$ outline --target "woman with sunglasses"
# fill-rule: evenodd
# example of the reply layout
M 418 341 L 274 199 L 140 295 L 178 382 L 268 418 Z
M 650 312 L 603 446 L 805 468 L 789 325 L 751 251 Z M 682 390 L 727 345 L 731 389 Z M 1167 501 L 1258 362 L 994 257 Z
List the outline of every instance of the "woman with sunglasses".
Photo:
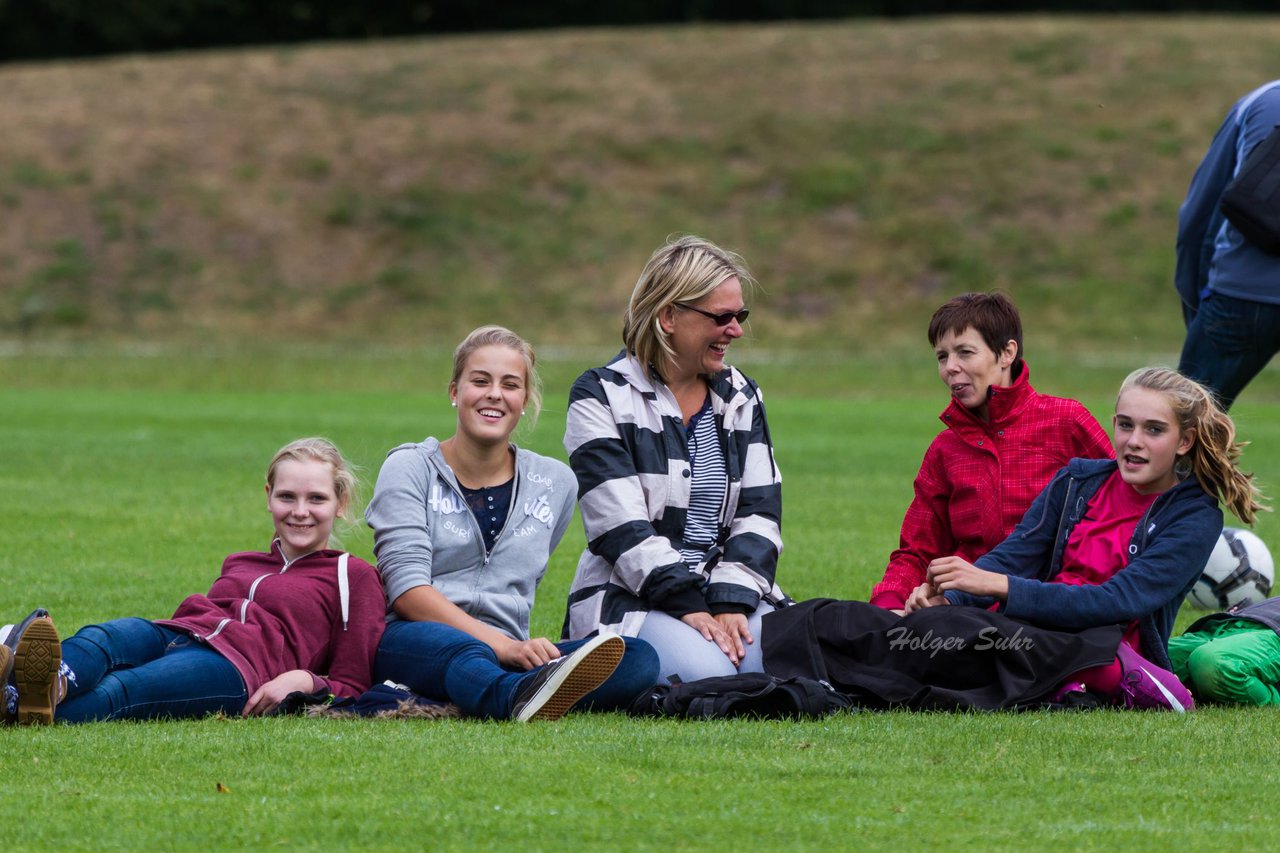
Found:
M 780 550 L 781 482 L 757 385 L 725 361 L 728 347 L 741 336 L 747 315 L 744 290 L 753 283 L 742 258 L 700 238 L 687 236 L 668 242 L 651 256 L 634 289 L 623 322 L 624 349 L 607 365 L 584 372 L 571 389 L 565 444 L 579 487 L 579 502 L 588 545 L 580 559 L 569 598 L 565 635 L 574 640 L 605 631 L 645 639 L 658 651 L 661 679 L 689 680 L 760 669 L 759 619 L 787 599 L 774 581 Z

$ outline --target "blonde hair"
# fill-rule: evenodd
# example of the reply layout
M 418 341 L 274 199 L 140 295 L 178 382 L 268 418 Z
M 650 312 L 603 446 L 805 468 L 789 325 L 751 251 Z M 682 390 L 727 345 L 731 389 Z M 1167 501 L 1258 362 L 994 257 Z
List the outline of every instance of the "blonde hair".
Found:
M 331 468 L 333 476 L 335 497 L 339 507 L 338 515 L 342 515 L 350 507 L 358 487 L 358 480 L 352 467 L 333 443 L 322 437 L 310 437 L 292 441 L 277 451 L 269 464 L 266 475 L 266 485 L 273 490 L 277 469 L 282 462 L 312 460 L 328 464 Z
M 1245 443 L 1236 442 L 1234 422 L 1217 404 L 1211 392 L 1201 384 L 1172 369 L 1161 367 L 1149 367 L 1133 371 L 1122 383 L 1120 394 L 1133 387 L 1147 389 L 1164 395 L 1168 401 L 1181 431 L 1195 430 L 1196 440 L 1187 454 L 1191 472 L 1205 489 L 1219 499 L 1243 522 L 1252 525 L 1259 510 L 1268 509 L 1262 503 L 1265 498 L 1253 481 L 1253 474 L 1244 474 L 1237 465 Z
M 531 345 L 517 334 L 502 326 L 488 325 L 473 330 L 455 347 L 452 373 L 449 385 L 453 388 L 459 380 L 469 358 L 476 350 L 488 346 L 503 346 L 515 351 L 523 358 L 525 370 L 525 407 L 530 424 L 535 423 L 540 412 L 542 401 L 542 385 L 536 369 L 536 355 Z
M 661 311 L 674 304 L 695 302 L 709 294 L 729 278 L 737 277 L 745 290 L 755 284 L 744 260 L 738 255 L 699 237 L 688 235 L 670 240 L 653 253 L 641 273 L 630 298 L 625 316 L 622 336 L 626 350 L 645 366 L 651 365 L 661 372 L 664 364 L 674 360 L 676 356 L 660 323 Z

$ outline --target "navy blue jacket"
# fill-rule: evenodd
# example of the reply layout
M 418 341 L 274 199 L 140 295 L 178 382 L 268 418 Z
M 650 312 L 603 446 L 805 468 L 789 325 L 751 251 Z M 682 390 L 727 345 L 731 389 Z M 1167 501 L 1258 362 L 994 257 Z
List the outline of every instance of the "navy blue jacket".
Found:
M 1079 629 L 1138 620 L 1142 655 L 1168 669 L 1167 645 L 1178 609 L 1202 571 L 1222 529 L 1224 519 L 1215 499 L 1193 478 L 1181 482 L 1158 497 L 1136 527 L 1129 548 L 1129 564 L 1103 584 L 1080 586 L 1048 582 L 1061 572 L 1062 555 L 1072 528 L 1083 516 L 1088 502 L 1118 465 L 1114 460 L 1073 459 L 1042 491 L 1009 537 L 974 563 L 980 568 L 1009 575 L 1009 593 L 1000 610 L 1007 615 L 1050 628 Z M 990 605 L 990 601 L 952 590 L 945 595 L 952 604 Z

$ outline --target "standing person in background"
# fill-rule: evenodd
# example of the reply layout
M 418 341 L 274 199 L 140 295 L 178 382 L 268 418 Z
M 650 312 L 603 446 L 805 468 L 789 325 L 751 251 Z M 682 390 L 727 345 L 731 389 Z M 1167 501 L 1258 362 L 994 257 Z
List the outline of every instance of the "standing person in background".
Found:
M 631 295 L 623 326 L 624 349 L 607 365 L 586 371 L 572 386 L 564 443 L 577 481 L 587 547 L 580 558 L 569 599 L 565 633 L 579 639 L 607 630 L 647 640 L 658 651 L 661 678 L 687 681 L 760 669 L 759 618 L 788 601 L 774 580 L 780 550 L 781 484 L 758 385 L 726 362 L 727 348 L 742 335 L 748 312 L 744 291 L 752 282 L 742 258 L 703 239 L 687 235 L 661 246 L 649 259 Z
M 1238 395 L 1280 349 L 1280 257 L 1268 253 L 1246 239 L 1219 209 L 1220 199 L 1251 151 L 1280 125 L 1280 79 L 1259 87 L 1236 103 L 1228 113 L 1196 171 L 1179 212 L 1176 251 L 1175 285 L 1181 299 L 1187 331 L 1178 370 L 1212 388 L 1224 410 L 1228 410 Z
M 455 433 L 440 441 L 433 437 L 392 449 L 383 465 L 365 519 L 374 530 L 374 546 L 391 605 L 390 620 L 376 658 L 375 677 L 399 682 L 425 697 L 456 703 L 467 715 L 504 720 L 556 719 L 573 708 L 619 710 L 656 682 L 656 658 L 643 642 L 604 634 L 587 641 L 556 644 L 543 637 L 530 637 L 530 616 L 537 587 L 573 514 L 576 482 L 565 463 L 518 447 L 510 439 L 526 412 L 535 420 L 542 401 L 533 348 L 513 331 L 494 325 L 472 331 L 456 348 L 447 395 L 457 412 Z
M 1029 369 L 1023 359 L 1021 319 L 1013 302 L 1001 293 L 967 293 L 949 300 L 934 313 L 927 330 L 941 378 L 952 399 L 940 417 L 946 427 L 927 449 L 914 484 L 915 495 L 902 524 L 899 547 L 892 553 L 882 581 L 873 588 L 870 603 L 900 612 L 913 591 L 924 582 L 930 561 L 953 554 L 971 562 L 997 545 L 1011 532 L 1040 490 L 1072 457 L 1112 458 L 1111 444 L 1106 432 L 1078 401 L 1039 394 L 1029 383 Z

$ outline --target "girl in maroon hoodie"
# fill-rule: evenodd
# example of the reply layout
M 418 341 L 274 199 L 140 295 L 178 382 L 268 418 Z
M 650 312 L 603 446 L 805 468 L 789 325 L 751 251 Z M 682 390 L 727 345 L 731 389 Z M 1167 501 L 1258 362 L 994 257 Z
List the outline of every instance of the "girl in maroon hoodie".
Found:
M 324 692 L 354 698 L 370 687 L 373 658 L 384 628 L 385 598 L 378 574 L 368 563 L 327 547 L 334 521 L 349 511 L 356 481 L 346 461 L 329 441 L 313 438 L 288 443 L 271 461 L 266 476 L 267 502 L 276 533 L 268 553 L 232 553 L 207 594 L 187 597 L 169 620 L 128 618 L 87 626 L 61 645 L 47 615 L 29 619 L 11 657 L 17 696 L 11 689 L 5 707 L 22 722 L 85 722 L 99 720 L 198 717 L 208 714 L 251 715 L 270 713 L 290 692 Z

